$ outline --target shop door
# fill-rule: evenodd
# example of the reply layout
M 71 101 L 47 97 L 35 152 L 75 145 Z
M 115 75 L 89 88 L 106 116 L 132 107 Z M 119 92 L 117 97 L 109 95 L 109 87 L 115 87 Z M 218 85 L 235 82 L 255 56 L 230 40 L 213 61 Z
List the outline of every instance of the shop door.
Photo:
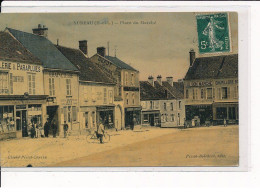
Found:
M 20 130 L 22 131 L 22 135 L 23 137 L 27 137 L 28 135 L 27 123 L 26 110 L 18 110 L 20 111 L 16 111 L 16 128 L 19 132 Z
M 154 126 L 154 114 L 150 114 L 149 117 L 149 121 L 151 126 Z

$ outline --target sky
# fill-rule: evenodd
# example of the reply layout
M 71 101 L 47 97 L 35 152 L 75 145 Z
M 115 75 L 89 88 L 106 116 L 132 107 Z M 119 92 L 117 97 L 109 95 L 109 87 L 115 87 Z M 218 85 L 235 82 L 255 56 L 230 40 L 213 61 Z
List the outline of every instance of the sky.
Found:
M 100 46 L 107 47 L 109 41 L 109 56 L 115 56 L 115 51 L 117 57 L 132 66 L 140 72 L 140 80 L 147 80 L 148 76 L 151 75 L 156 78 L 160 74 L 165 81 L 165 77 L 172 76 L 175 81 L 184 77 L 189 67 L 189 53 L 190 49 L 194 49 L 197 57 L 212 56 L 207 54 L 201 55 L 198 54 L 197 32 L 196 23 L 196 13 L 168 12 L 170 13 L 147 13 L 143 12 L 135 13 L 123 13 L 78 13 L 34 14 L 0 14 L 0 31 L 8 27 L 27 32 L 32 33 L 32 28 L 36 28 L 40 24 L 45 25 L 48 29 L 48 39 L 55 44 L 59 38 L 59 45 L 69 47 L 78 48 L 78 40 L 88 40 L 88 53 L 89 57 L 93 56 L 96 52 L 96 48 Z M 236 13 L 229 13 L 230 26 L 232 45 L 232 52 L 224 54 L 238 53 L 238 19 Z

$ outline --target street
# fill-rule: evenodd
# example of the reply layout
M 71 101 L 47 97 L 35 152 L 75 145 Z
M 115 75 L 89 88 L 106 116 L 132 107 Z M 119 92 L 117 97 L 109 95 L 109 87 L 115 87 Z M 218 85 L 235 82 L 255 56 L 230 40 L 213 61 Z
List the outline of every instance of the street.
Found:
M 10 140 L 1 142 L 1 163 L 3 167 L 24 167 L 30 164 L 35 167 L 38 166 L 127 166 L 237 166 L 239 157 L 238 150 L 238 125 L 234 125 L 225 127 L 221 126 L 193 128 L 183 130 L 172 128 L 147 128 L 135 129 L 134 131 L 126 130 L 117 132 L 112 130 L 111 135 L 111 142 L 99 145 L 98 141 L 94 143 L 88 143 L 85 136 L 72 136 L 67 139 L 60 137 L 55 138 L 51 137 L 47 138 L 31 139 L 27 138 Z

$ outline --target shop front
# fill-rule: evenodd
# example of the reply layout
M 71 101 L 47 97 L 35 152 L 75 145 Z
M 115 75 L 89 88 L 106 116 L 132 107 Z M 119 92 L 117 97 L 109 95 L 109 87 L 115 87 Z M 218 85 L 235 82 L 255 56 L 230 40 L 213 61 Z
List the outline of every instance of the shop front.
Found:
M 141 107 L 128 107 L 130 108 L 125 108 L 125 126 L 128 127 L 130 126 L 133 121 L 134 119 L 135 121 L 134 125 L 135 124 L 136 125 L 140 125 L 141 123 Z
M 186 117 L 186 121 L 191 121 L 195 119 L 195 120 L 199 122 L 199 125 L 204 125 L 206 121 L 211 122 L 213 121 L 212 107 L 211 103 L 210 105 L 186 105 L 185 107 Z
M 160 116 L 160 112 L 159 110 L 157 111 L 142 111 L 142 125 L 149 126 L 155 126 L 159 127 L 161 125 Z
M 7 96 L 1 97 L 0 114 L 0 136 L 4 136 L 7 138 L 15 137 L 27 137 L 30 135 L 30 131 L 32 123 L 36 123 L 37 126 L 42 127 L 43 125 L 43 110 L 46 100 L 46 96 L 42 95 L 40 96 Z M 10 134 L 10 137 L 6 134 Z
M 238 103 L 213 103 L 213 118 L 216 124 L 223 124 L 224 120 L 225 119 L 226 119 L 228 124 L 238 124 L 239 116 L 239 110 Z
M 107 129 L 111 129 L 115 127 L 114 121 L 115 117 L 114 119 L 114 113 L 115 107 L 113 106 L 100 106 L 96 108 L 97 115 L 96 113 L 97 119 L 97 123 L 101 120 L 103 121 L 105 126 Z

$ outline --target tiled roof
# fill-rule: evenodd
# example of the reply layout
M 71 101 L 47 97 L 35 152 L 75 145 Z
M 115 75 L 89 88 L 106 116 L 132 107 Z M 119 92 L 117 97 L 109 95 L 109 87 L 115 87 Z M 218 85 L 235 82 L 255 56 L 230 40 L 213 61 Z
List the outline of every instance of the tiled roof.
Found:
M 184 85 L 183 82 L 173 82 L 173 86 L 170 85 L 167 81 L 163 81 L 162 83 L 164 87 L 168 89 L 168 90 L 175 98 L 182 99 L 184 98 L 184 92 L 183 94 L 184 89 Z
M 141 101 L 148 100 L 163 100 L 174 99 L 174 97 L 165 87 L 161 85 L 156 81 L 154 82 L 154 86 L 153 86 L 147 81 L 140 81 L 140 95 Z
M 114 64 L 121 69 L 126 69 L 136 71 L 138 71 L 132 67 L 119 59 L 116 57 L 109 56 L 105 56 L 105 58 L 112 62 Z
M 33 55 L 27 50 L 23 47 L 21 43 L 14 38 L 7 32 L 0 32 L 0 59 L 3 60 L 17 62 L 24 63 L 37 64 L 41 64 L 41 61 Z
M 14 29 L 8 28 L 6 28 L 22 45 L 40 60 L 45 68 L 56 69 L 74 71 L 78 71 L 76 67 L 65 57 L 59 51 L 48 39 L 42 36 L 20 31 Z
M 84 81 L 99 82 L 103 83 L 114 84 L 113 78 L 109 75 L 107 74 L 89 59 L 78 49 L 69 48 L 61 46 L 56 46 L 61 53 L 73 64 L 75 65 L 80 72 L 79 77 L 80 80 Z
M 232 55 L 228 55 L 216 56 L 206 57 L 196 58 L 193 64 L 189 69 L 185 77 L 185 80 L 200 79 L 207 79 L 214 78 L 216 79 L 221 78 L 225 78 L 238 77 L 238 57 L 237 53 Z

